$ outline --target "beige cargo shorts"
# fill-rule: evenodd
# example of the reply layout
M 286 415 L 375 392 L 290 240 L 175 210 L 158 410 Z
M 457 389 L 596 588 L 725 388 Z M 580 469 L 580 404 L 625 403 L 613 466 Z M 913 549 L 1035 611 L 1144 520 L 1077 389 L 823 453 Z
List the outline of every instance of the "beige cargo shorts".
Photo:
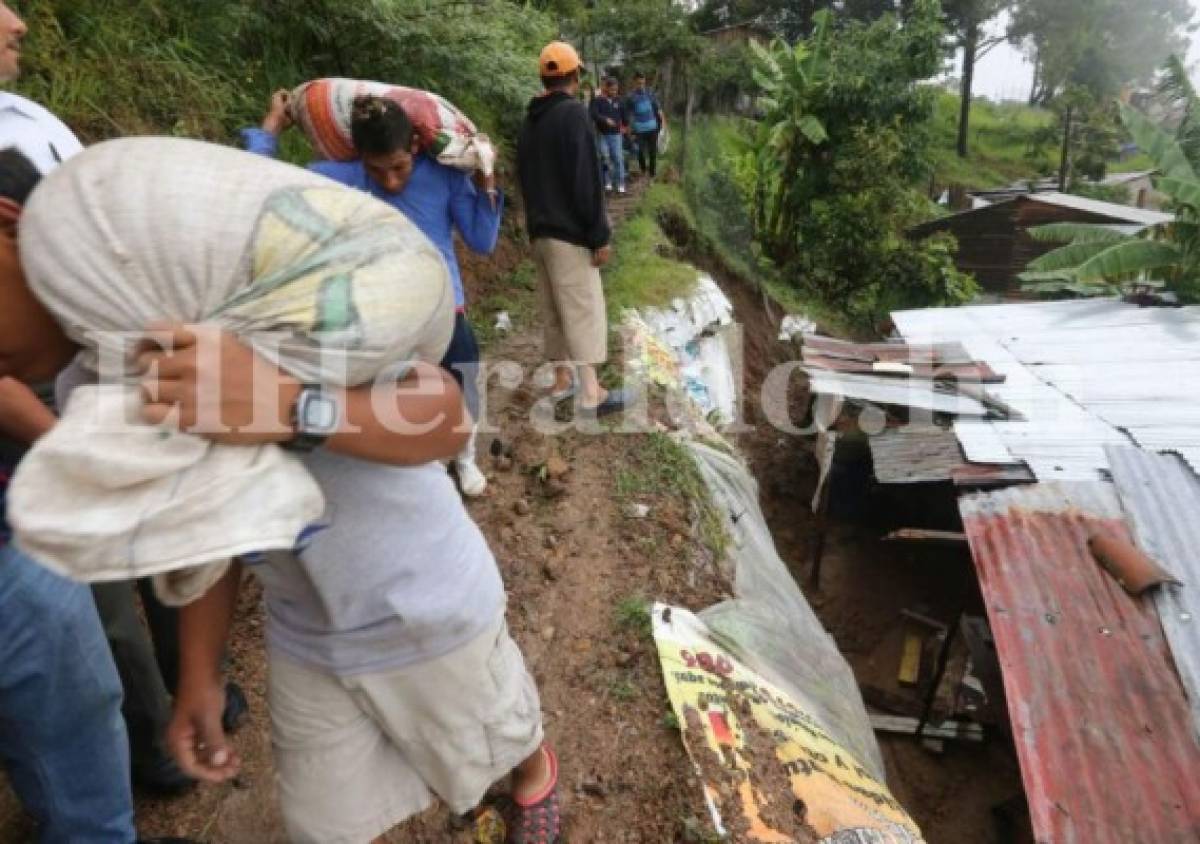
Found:
M 531 243 L 539 282 L 539 301 L 544 333 L 544 356 L 550 362 L 568 362 L 598 366 L 608 359 L 608 333 L 607 314 L 599 268 L 592 266 L 593 255 L 590 249 L 550 238 L 538 238 Z
M 537 750 L 544 738 L 536 686 L 502 617 L 488 632 L 445 657 L 394 672 L 338 678 L 274 655 L 270 661 L 269 705 L 282 812 L 289 839 L 297 844 L 364 844 L 431 805 L 436 794 L 457 814 L 477 806 L 488 788 Z

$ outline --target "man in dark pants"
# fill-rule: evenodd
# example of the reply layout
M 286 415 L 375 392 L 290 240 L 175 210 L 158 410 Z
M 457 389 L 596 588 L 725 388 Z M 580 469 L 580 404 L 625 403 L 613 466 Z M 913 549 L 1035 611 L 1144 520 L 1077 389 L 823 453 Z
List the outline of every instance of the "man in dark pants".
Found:
M 606 190 L 610 192 L 615 188 L 620 195 L 626 193 L 626 178 L 623 142 L 623 135 L 627 128 L 625 106 L 619 96 L 618 82 L 615 77 L 609 77 L 604 80 L 602 93 L 591 100 L 589 111 L 599 134 L 601 153 L 605 161 L 606 169 Z
M 164 742 L 165 732 L 172 715 L 172 699 L 178 684 L 179 662 L 178 611 L 162 604 L 155 596 L 148 580 L 136 582 L 128 581 L 93 584 L 92 591 L 124 690 L 122 711 L 130 738 L 132 780 L 139 789 L 160 797 L 174 796 L 189 790 L 196 782 L 183 773 L 167 751 Z M 229 682 L 226 687 L 226 704 L 223 722 L 227 731 L 233 732 L 249 709 L 244 694 L 236 683 Z M 135 591 L 140 593 L 150 636 L 137 612 Z
M 666 119 L 662 109 L 654 94 L 646 86 L 646 76 L 639 72 L 634 76 L 634 87 L 627 100 L 626 108 L 632 132 L 636 138 L 640 170 L 643 175 L 648 174 L 653 179 L 656 175 L 659 134 L 666 126 Z

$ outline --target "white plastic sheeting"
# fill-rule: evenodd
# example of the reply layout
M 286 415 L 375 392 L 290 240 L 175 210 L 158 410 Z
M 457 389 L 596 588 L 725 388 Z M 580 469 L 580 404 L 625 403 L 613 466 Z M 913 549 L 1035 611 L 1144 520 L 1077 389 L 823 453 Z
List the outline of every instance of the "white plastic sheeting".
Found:
M 737 389 L 732 361 L 733 306 L 709 275 L 701 274 L 690 297 L 675 300 L 670 308 L 644 309 L 639 316 L 657 339 L 672 350 L 677 358 L 680 386 L 706 416 L 715 412 L 723 422 L 736 419 Z
M 885 767 L 853 672 L 816 616 L 778 552 L 758 502 L 758 486 L 744 461 L 685 436 L 684 441 L 695 459 L 730 538 L 729 558 L 733 568 L 734 597 L 698 614 L 716 638 L 745 665 L 785 691 L 881 783 Z M 633 363 L 652 379 L 689 396 L 706 415 L 715 409 L 733 420 L 736 404 L 734 369 L 727 340 L 734 329 L 732 305 L 710 276 L 701 274 L 693 296 L 675 301 L 670 309 L 647 309 L 625 320 L 630 335 L 640 338 Z M 676 356 L 674 361 L 665 360 L 667 348 Z
M 698 614 L 712 632 L 740 661 L 785 691 L 881 783 L 885 778 L 882 758 L 857 684 L 850 667 L 804 597 L 783 560 L 779 556 L 758 501 L 758 486 L 743 462 L 729 455 L 694 441 L 687 442 L 716 505 L 724 517 L 724 526 L 731 539 L 729 554 L 733 564 L 735 597 L 709 608 Z

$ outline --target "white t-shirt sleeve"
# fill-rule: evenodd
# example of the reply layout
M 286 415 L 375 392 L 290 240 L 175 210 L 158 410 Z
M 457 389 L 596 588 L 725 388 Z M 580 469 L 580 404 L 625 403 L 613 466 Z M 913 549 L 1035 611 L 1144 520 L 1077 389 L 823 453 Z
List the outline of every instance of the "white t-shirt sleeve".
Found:
M 82 150 L 82 144 L 65 124 L 43 107 L 25 98 L 5 92 L 0 95 L 0 149 L 14 146 L 21 150 L 43 174 L 47 174 L 61 163 Z

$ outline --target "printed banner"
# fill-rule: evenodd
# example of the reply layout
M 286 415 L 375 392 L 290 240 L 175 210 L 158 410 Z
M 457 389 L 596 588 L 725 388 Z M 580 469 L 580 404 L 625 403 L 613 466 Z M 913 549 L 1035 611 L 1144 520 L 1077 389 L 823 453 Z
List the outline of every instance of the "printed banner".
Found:
M 705 796 L 718 831 L 736 841 L 817 844 L 924 844 L 920 830 L 883 783 L 878 782 L 794 700 L 738 661 L 713 640 L 705 624 L 687 610 L 655 604 L 653 630 L 670 699 L 680 725 L 685 744 L 705 787 Z

